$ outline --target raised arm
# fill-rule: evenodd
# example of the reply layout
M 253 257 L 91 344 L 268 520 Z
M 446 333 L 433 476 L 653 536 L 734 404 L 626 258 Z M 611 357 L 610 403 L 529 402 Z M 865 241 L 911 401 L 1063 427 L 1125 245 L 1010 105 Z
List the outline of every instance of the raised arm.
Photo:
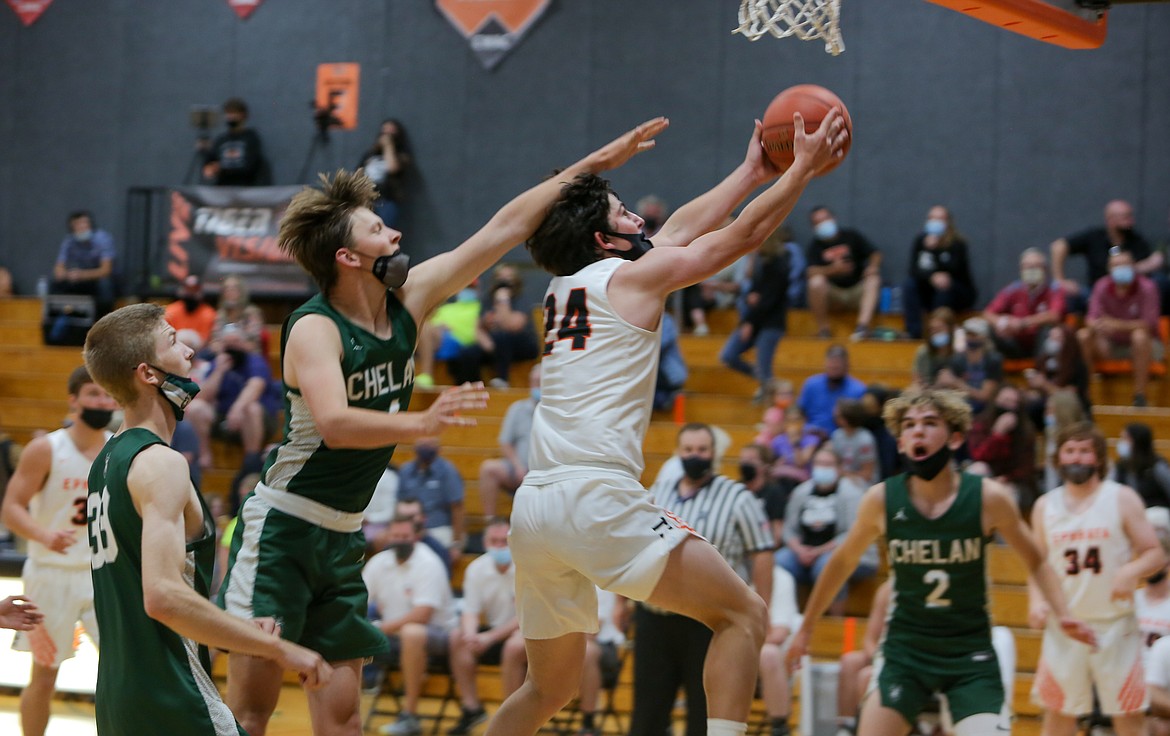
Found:
M 635 155 L 654 147 L 654 137 L 665 129 L 670 122 L 660 116 L 645 122 L 550 178 L 524 192 L 506 204 L 483 227 L 457 248 L 428 260 L 411 269 L 408 281 L 401 289 L 402 301 L 418 324 L 422 324 L 431 311 L 488 269 L 506 253 L 532 235 L 559 194 L 563 185 L 581 173 L 598 173 L 619 167 Z

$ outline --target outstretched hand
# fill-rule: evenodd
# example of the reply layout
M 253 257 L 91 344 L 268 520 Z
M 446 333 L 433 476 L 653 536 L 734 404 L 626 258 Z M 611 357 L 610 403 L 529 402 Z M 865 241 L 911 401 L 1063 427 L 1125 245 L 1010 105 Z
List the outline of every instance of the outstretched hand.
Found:
M 424 414 L 427 427 L 427 434 L 436 434 L 450 426 L 475 426 L 476 418 L 463 416 L 461 412 L 486 408 L 488 395 L 482 382 L 467 383 L 444 390 Z
M 43 621 L 43 615 L 30 600 L 21 596 L 11 596 L 0 601 L 0 627 L 23 631 L 28 631 Z
M 786 653 L 786 664 L 788 672 L 793 673 L 800 669 L 803 658 L 807 653 L 810 635 L 807 630 L 801 627 L 792 637 Z
M 796 163 L 803 161 L 817 176 L 832 163 L 844 157 L 844 147 L 849 138 L 849 133 L 845 128 L 844 118 L 839 108 L 834 107 L 823 119 L 815 132 L 806 134 L 802 115 L 798 112 L 794 113 L 794 154 Z
M 669 120 L 664 117 L 656 117 L 641 124 L 591 154 L 588 159 L 591 168 L 595 173 L 614 169 L 623 165 L 636 154 L 649 150 L 655 146 L 654 138 L 669 126 Z

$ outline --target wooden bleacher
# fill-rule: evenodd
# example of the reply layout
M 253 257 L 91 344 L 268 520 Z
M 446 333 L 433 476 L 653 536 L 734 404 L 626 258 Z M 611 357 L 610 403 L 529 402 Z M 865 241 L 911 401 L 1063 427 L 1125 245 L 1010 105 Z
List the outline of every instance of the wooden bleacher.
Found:
M 0 427 L 19 442 L 27 442 L 34 430 L 58 427 L 66 412 L 65 383 L 69 372 L 81 362 L 80 348 L 43 346 L 39 324 L 41 308 L 37 298 L 0 299 Z M 750 402 L 755 383 L 718 365 L 718 354 L 727 334 L 735 327 L 734 314 L 717 312 L 710 318 L 711 337 L 682 336 L 680 345 L 691 372 L 682 409 L 685 419 L 715 423 L 729 432 L 735 449 L 754 438 L 761 411 Z M 1040 647 L 1040 633 L 1028 629 L 1024 572 L 1018 560 L 1002 547 L 992 547 L 989 564 L 992 587 L 992 610 L 995 622 L 1013 628 L 1018 651 L 1018 673 L 1013 701 L 1018 718 L 1014 733 L 1038 733 L 1037 711 L 1027 698 Z M 496 436 L 507 406 L 528 394 L 525 388 L 494 390 L 476 428 L 453 428 L 444 434 L 444 455 L 458 467 L 467 484 L 466 512 L 472 525 L 483 522 L 476 485 L 479 462 L 496 454 Z M 1128 406 L 1133 384 L 1129 376 L 1111 376 L 1091 383 L 1095 419 L 1109 438 L 1116 438 L 1126 422 L 1143 421 L 1151 425 L 1161 447 L 1170 447 L 1170 380 L 1154 378 L 1147 393 L 1152 407 L 1139 409 Z M 849 346 L 852 373 L 864 381 L 905 386 L 917 342 L 893 340 L 847 343 L 852 321 L 842 317 L 834 322 L 835 339 Z M 808 376 L 821 371 L 827 340 L 807 337 L 815 332 L 810 314 L 798 311 L 790 314 L 789 336 L 782 342 L 776 358 L 776 373 L 798 385 Z M 676 426 L 670 413 L 655 413 L 645 441 L 647 469 L 643 481 L 651 481 L 674 447 Z M 223 495 L 242 458 L 238 446 L 215 443 L 213 467 L 204 473 L 204 492 Z M 812 647 L 816 657 L 836 658 L 841 652 L 846 620 L 829 618 L 819 628 Z M 487 702 L 498 702 L 501 694 L 496 670 L 484 667 L 479 684 Z M 873 584 L 858 587 L 850 597 L 848 612 L 864 620 Z M 633 698 L 628 665 L 617 688 L 617 710 L 628 713 Z M 425 408 L 437 393 L 416 389 L 412 409 Z M 278 340 L 274 339 L 269 357 L 275 374 L 279 374 Z M 734 475 L 736 463 L 734 450 L 724 459 L 723 472 Z M 900 319 L 882 317 L 877 326 L 900 328 Z M 441 695 L 445 685 L 432 681 L 426 692 Z M 525 376 L 527 365 L 514 366 L 513 376 Z M 865 624 L 859 620 L 855 639 L 859 642 Z M 442 383 L 446 375 L 440 370 L 436 378 Z M 274 335 L 279 334 L 279 325 L 271 325 Z

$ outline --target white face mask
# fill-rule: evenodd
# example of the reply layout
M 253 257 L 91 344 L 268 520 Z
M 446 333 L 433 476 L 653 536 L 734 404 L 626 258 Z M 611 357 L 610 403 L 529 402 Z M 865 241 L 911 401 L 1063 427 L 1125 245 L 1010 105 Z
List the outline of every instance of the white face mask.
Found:
M 1132 452 L 1132 446 L 1129 440 L 1121 439 L 1117 442 L 1116 449 L 1119 458 L 1124 459 L 1130 459 Z
M 811 478 L 815 485 L 823 488 L 833 486 L 838 481 L 838 472 L 836 468 L 827 466 L 816 466 L 814 465 L 811 470 Z
M 928 235 L 941 236 L 946 232 L 947 224 L 944 219 L 930 218 L 932 219 L 927 219 L 924 225 L 924 232 Z
M 817 238 L 821 240 L 828 240 L 834 238 L 838 235 L 839 231 L 838 225 L 834 219 L 828 219 L 817 224 L 814 228 L 814 232 Z
M 1030 268 L 1021 269 L 1021 278 L 1022 282 L 1030 286 L 1035 286 L 1041 284 L 1044 279 L 1044 270 L 1041 268 Z

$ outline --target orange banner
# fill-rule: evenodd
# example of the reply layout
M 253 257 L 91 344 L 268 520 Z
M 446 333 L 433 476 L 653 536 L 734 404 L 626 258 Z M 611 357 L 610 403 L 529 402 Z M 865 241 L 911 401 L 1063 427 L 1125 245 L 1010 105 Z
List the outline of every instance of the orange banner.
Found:
M 333 119 L 328 127 L 350 130 L 357 128 L 360 73 L 360 63 L 323 63 L 318 66 L 316 85 L 316 104 L 319 114 L 329 114 Z

